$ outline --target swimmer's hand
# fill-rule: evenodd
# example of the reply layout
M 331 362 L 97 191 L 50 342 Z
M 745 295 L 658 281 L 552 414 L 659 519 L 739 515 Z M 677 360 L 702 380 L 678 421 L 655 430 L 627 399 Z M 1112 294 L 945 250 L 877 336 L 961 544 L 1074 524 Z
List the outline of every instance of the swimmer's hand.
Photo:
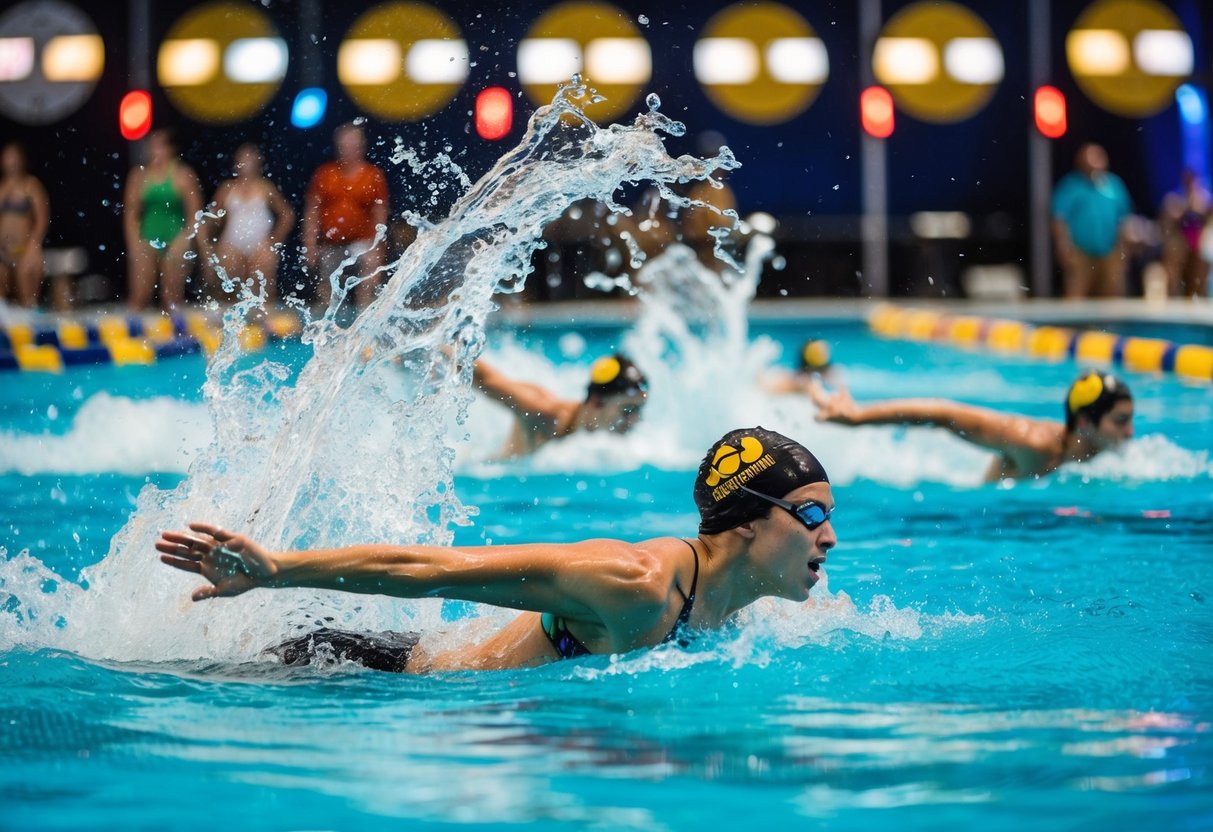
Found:
M 818 378 L 811 378 L 808 384 L 808 395 L 817 408 L 816 420 L 825 421 L 849 425 L 859 424 L 859 410 L 846 387 L 840 384 L 836 393 L 829 393 Z
M 277 570 L 271 552 L 242 535 L 234 534 L 217 526 L 203 523 L 190 523 L 189 532 L 163 531 L 155 546 L 163 563 L 181 570 L 198 573 L 212 583 L 196 590 L 191 596 L 194 601 L 241 594 L 256 587 L 270 585 Z

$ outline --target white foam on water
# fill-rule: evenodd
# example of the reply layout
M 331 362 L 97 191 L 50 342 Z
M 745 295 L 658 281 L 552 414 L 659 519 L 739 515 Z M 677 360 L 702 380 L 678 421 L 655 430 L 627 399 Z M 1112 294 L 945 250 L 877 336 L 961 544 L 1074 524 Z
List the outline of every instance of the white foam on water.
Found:
M 133 399 L 101 392 L 91 396 L 74 415 L 70 429 L 63 434 L 0 431 L 0 472 L 27 475 L 47 473 L 84 474 L 112 472 L 136 475 L 155 472 L 185 473 L 196 454 L 213 440 L 206 405 L 165 397 Z
M 522 285 L 545 226 L 578 200 L 591 198 L 621 212 L 613 197 L 624 183 L 652 181 L 673 205 L 683 201 L 670 188 L 737 165 L 727 149 L 711 160 L 667 155 L 661 134 L 680 135 L 684 128 L 658 112 L 655 96 L 633 124 L 597 128 L 579 109 L 594 96 L 578 83 L 562 88 L 552 105 L 534 113 L 523 140 L 456 202 L 445 220 L 431 224 L 416 218 L 418 238 L 399 260 L 384 269 L 389 281 L 379 297 L 345 329 L 337 321 L 357 278 L 336 285 L 329 313 L 304 328 L 314 354 L 291 385 L 287 368 L 270 360 L 240 371 L 236 332 L 260 301 L 244 283 L 241 301 L 225 314 L 225 339 L 209 364 L 204 393 L 213 438 L 189 466 L 188 477 L 172 492 L 145 486 L 127 525 L 114 537 L 106 558 L 81 573 L 81 586 L 58 580 L 42 563 L 22 553 L 0 562 L 0 650 L 18 646 L 62 648 L 90 658 L 124 661 L 206 660 L 245 661 L 257 658 L 265 646 L 318 624 L 358 630 L 398 629 L 431 630 L 442 625 L 440 600 L 408 601 L 305 590 L 279 590 L 193 604 L 188 595 L 199 579 L 159 565 L 153 545 L 160 532 L 199 518 L 244 531 L 271 548 L 323 547 L 378 540 L 442 544 L 475 512 L 454 494 L 453 475 L 457 441 L 472 402 L 471 365 L 483 345 L 485 319 L 495 307 L 493 295 Z

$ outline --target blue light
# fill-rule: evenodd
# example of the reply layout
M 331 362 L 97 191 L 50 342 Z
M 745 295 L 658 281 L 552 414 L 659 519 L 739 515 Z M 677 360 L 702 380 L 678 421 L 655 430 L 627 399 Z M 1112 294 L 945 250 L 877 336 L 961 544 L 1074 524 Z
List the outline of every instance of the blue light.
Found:
M 292 108 L 291 119 L 292 125 L 302 130 L 316 126 L 324 117 L 327 105 L 327 94 L 322 88 L 305 88 L 297 94 Z
M 1177 88 L 1175 95 L 1182 120 L 1191 125 L 1201 125 L 1207 121 L 1208 113 L 1204 95 L 1190 84 L 1183 84 Z

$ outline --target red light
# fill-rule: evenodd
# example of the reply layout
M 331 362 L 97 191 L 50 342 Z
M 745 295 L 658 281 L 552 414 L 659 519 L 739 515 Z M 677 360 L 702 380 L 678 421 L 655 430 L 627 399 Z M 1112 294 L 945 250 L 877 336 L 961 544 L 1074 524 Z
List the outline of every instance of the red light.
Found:
M 892 134 L 894 127 L 894 107 L 891 95 L 885 88 L 877 86 L 865 88 L 861 95 L 861 120 L 864 131 L 873 137 L 883 139 L 887 138 Z
M 1064 135 L 1067 129 L 1067 123 L 1066 102 L 1064 96 L 1057 88 L 1050 86 L 1042 86 L 1036 90 L 1034 98 L 1034 113 L 1036 126 L 1040 133 L 1048 138 L 1053 139 L 1059 138 Z
M 513 104 L 509 91 L 500 87 L 490 87 L 480 92 L 476 99 L 475 112 L 476 131 L 481 138 L 488 140 L 498 140 L 503 138 L 511 131 L 513 114 Z
M 132 141 L 143 138 L 149 131 L 152 123 L 152 103 L 150 95 L 147 91 L 135 90 L 127 94 L 121 101 L 119 113 L 119 122 L 122 138 Z

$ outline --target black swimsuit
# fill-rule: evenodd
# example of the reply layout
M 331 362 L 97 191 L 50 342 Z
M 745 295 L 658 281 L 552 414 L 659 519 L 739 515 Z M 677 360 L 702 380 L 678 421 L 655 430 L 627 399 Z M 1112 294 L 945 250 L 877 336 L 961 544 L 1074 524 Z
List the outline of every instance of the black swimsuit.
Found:
M 579 640 L 569 632 L 564 619 L 545 612 L 540 619 L 545 634 L 555 649 L 559 658 L 573 658 L 591 654 L 590 650 Z M 687 625 L 694 605 L 699 567 L 699 558 L 696 550 L 689 542 L 683 540 L 691 549 L 696 561 L 690 593 L 684 596 L 684 604 L 674 625 L 662 640 L 662 644 L 676 641 L 685 648 L 690 642 L 685 636 L 680 635 L 680 631 Z

